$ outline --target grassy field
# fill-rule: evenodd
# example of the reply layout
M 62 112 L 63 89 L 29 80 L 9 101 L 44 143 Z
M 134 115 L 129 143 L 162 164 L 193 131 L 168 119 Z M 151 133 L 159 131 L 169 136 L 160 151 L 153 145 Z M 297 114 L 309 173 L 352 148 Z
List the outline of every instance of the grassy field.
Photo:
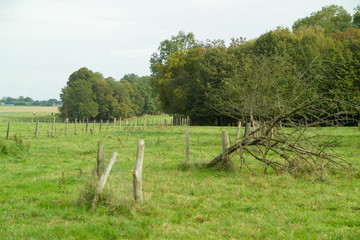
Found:
M 191 167 L 186 168 L 181 165 L 185 162 L 185 127 L 151 127 L 135 131 L 126 131 L 117 125 L 114 132 L 111 124 L 108 131 L 98 132 L 98 124 L 94 134 L 84 134 L 85 124 L 78 124 L 78 134 L 74 136 L 74 124 L 69 125 L 69 134 L 65 137 L 65 124 L 56 124 L 55 138 L 48 136 L 52 126 L 48 123 L 40 124 L 40 132 L 37 138 L 33 137 L 35 123 L 14 122 L 11 126 L 10 140 L 5 140 L 7 121 L 2 121 L 0 125 L 0 239 L 360 239 L 360 133 L 358 128 L 317 128 L 312 130 L 324 136 L 323 141 L 335 140 L 334 150 L 353 164 L 355 169 L 354 173 L 321 174 L 293 176 L 287 175 L 263 174 L 263 166 L 256 161 L 248 160 L 254 172 L 244 169 L 240 172 L 227 173 L 211 169 L 200 169 L 194 165 L 209 161 L 221 152 L 221 132 L 228 129 L 232 142 L 236 134 L 236 128 L 226 127 L 190 127 L 190 155 Z M 89 191 L 96 161 L 98 140 L 104 140 L 106 160 L 115 151 L 119 153 L 117 162 L 114 166 L 107 183 L 105 195 L 97 208 L 89 209 Z M 136 142 L 140 139 L 145 139 L 145 152 L 143 176 L 144 204 L 135 204 L 132 195 L 132 172 L 134 168 L 136 155 Z

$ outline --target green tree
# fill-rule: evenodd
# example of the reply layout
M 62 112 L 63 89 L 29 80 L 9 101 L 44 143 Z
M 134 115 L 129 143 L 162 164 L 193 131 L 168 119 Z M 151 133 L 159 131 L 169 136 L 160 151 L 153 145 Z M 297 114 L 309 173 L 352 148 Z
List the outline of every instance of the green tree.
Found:
M 180 31 L 177 36 L 172 36 L 170 40 L 165 40 L 161 42 L 157 52 L 153 53 L 150 60 L 151 80 L 151 87 L 157 91 L 159 95 L 160 101 L 164 110 L 166 110 L 168 103 L 168 99 L 166 98 L 166 94 L 167 88 L 169 84 L 170 79 L 180 74 L 182 66 L 180 65 L 184 63 L 182 60 L 188 50 L 194 47 L 196 43 L 195 38 L 193 33 L 184 34 L 186 33 Z
M 92 118 L 96 117 L 98 113 L 98 105 L 95 100 L 91 82 L 86 80 L 80 79 L 79 80 L 73 81 L 70 86 L 65 87 L 62 91 L 61 98 L 63 104 L 60 108 L 60 116 L 64 118 L 76 119 L 81 119 Z
M 308 17 L 302 18 L 297 20 L 293 25 L 293 29 L 299 28 L 301 26 L 311 27 L 309 26 L 318 27 L 324 29 L 326 34 L 344 30 L 353 26 L 352 21 L 352 17 L 343 7 L 335 5 L 332 5 L 324 7 L 320 11 L 314 12 Z
M 355 11 L 355 12 L 353 16 L 353 23 L 354 27 L 359 28 L 360 28 L 360 5 L 359 5 L 354 9 Z

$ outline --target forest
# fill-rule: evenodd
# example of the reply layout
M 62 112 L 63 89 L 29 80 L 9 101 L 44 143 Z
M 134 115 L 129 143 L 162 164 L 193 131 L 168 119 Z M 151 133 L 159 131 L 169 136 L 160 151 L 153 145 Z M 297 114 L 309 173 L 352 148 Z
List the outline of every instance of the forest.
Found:
M 112 78 L 104 78 L 102 74 L 83 68 L 72 74 L 61 94 L 63 105 L 60 109 L 61 117 L 76 118 L 108 119 L 154 113 L 162 111 L 171 115 L 189 116 L 193 125 L 227 125 L 251 118 L 266 119 L 312 99 L 326 98 L 348 103 L 337 105 L 341 112 L 349 105 L 359 106 L 360 99 L 360 5 L 356 7 L 353 16 L 340 6 L 329 5 L 307 17 L 299 19 L 293 24 L 292 29 L 281 27 L 263 34 L 255 39 L 233 38 L 227 46 L 224 40 L 210 40 L 203 42 L 196 39 L 194 34 L 181 31 L 175 36 L 161 42 L 156 52 L 151 57 L 150 62 L 151 76 L 139 77 L 135 74 L 125 75 L 119 82 Z M 319 113 L 331 111 L 327 104 L 319 103 Z M 353 117 L 359 118 L 358 110 L 352 112 Z

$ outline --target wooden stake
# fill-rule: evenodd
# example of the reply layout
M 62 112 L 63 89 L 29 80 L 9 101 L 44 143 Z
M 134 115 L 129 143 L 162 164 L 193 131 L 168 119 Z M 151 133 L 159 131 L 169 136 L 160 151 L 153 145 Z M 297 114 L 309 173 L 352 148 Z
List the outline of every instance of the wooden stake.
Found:
M 229 136 L 227 131 L 222 131 L 222 150 L 224 154 L 228 149 L 230 146 Z
M 55 118 L 54 116 L 52 123 L 52 137 L 56 136 L 55 135 Z
M 238 142 L 240 138 L 241 125 L 241 121 L 239 121 L 238 124 L 237 133 L 236 138 L 236 142 Z
M 77 118 L 75 118 L 75 135 L 77 135 Z
M 185 161 L 186 165 L 189 165 L 190 158 L 189 155 L 189 129 L 186 129 L 186 163 Z
M 144 144 L 144 140 L 138 140 L 137 145 L 137 152 L 135 168 L 133 174 L 133 181 L 134 193 L 134 197 L 135 201 L 137 201 L 141 203 L 143 202 L 142 191 L 142 176 L 143 164 L 144 150 L 145 146 Z
M 246 123 L 244 137 L 245 137 L 249 136 L 251 129 L 251 123 Z
M 68 124 L 69 120 L 70 119 L 66 118 L 66 125 L 65 134 L 67 137 L 68 133 Z
M 7 139 L 8 141 L 10 129 L 10 121 L 8 121 L 8 125 L 6 137 L 6 141 Z
M 36 138 L 38 136 L 39 122 L 38 120 L 36 123 L 35 136 Z
M 104 142 L 101 140 L 99 140 L 98 143 L 98 147 L 97 164 L 97 176 L 100 178 L 104 171 Z

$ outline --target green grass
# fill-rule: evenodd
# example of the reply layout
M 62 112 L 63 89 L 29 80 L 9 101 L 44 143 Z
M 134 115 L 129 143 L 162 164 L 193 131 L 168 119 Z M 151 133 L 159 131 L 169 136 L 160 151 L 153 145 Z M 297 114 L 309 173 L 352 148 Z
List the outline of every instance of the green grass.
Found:
M 85 124 L 78 124 L 78 134 L 74 136 L 74 124 L 69 125 L 69 134 L 65 137 L 65 124 L 56 124 L 56 137 L 47 137 L 52 128 L 49 123 L 40 123 L 40 132 L 37 138 L 33 137 L 35 123 L 11 123 L 10 140 L 4 141 L 8 122 L 0 122 L 0 147 L 8 149 L 7 153 L 0 153 L 0 239 L 360 239 L 360 178 L 359 174 L 360 134 L 358 128 L 324 128 L 312 129 L 319 135 L 329 135 L 321 137 L 323 142 L 337 141 L 333 144 L 335 151 L 354 164 L 355 174 L 341 173 L 295 177 L 288 175 L 262 174 L 263 166 L 256 161 L 248 160 L 254 172 L 244 169 L 240 172 L 230 173 L 220 172 L 215 169 L 199 169 L 194 164 L 208 162 L 221 152 L 221 132 L 228 129 L 231 140 L 235 139 L 236 127 L 190 127 L 190 160 L 192 164 L 188 169 L 181 166 L 185 161 L 185 127 L 150 128 L 133 131 L 120 130 L 119 125 L 114 132 L 111 124 L 107 133 L 104 127 L 102 132 L 95 131 L 93 135 L 84 133 Z M 96 209 L 90 209 L 81 199 L 86 191 L 96 163 L 97 143 L 100 139 L 105 141 L 105 154 L 107 161 L 114 150 L 119 153 L 106 186 L 106 195 Z M 132 172 L 135 166 L 136 150 L 136 142 L 140 139 L 145 139 L 145 152 L 143 176 L 144 205 L 134 203 L 132 196 Z

